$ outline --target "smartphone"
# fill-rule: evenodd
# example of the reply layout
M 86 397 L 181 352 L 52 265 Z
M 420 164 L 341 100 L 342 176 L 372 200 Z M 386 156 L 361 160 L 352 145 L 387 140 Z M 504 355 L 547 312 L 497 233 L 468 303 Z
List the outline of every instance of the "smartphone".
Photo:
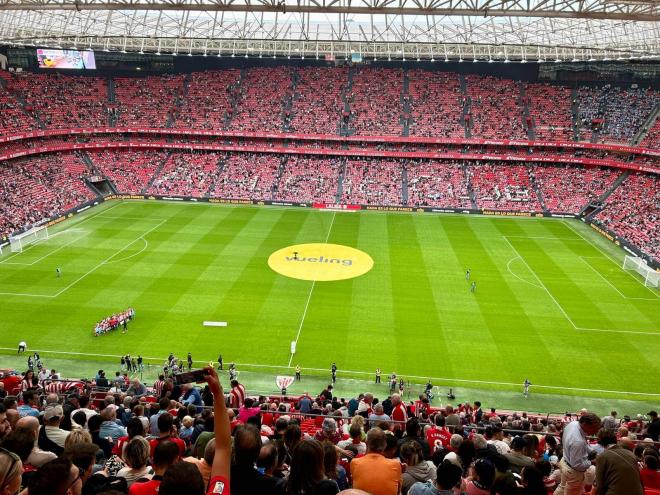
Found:
M 205 375 L 206 373 L 204 369 L 194 370 L 194 371 L 178 373 L 173 376 L 174 384 L 180 385 L 190 383 L 200 383 L 205 381 Z

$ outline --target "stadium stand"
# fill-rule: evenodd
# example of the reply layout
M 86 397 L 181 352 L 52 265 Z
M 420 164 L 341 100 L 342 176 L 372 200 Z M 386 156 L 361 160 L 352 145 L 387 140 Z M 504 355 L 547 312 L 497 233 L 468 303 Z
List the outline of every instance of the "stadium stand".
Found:
M 314 159 L 296 156 L 290 156 L 287 161 L 273 199 L 284 201 L 309 202 L 318 202 L 335 203 L 339 179 L 342 168 L 342 162 L 337 159 Z
M 171 126 L 176 110 L 176 106 L 183 94 L 184 75 L 162 75 L 139 78 L 130 78 L 120 77 L 114 78 L 114 89 L 116 97 L 116 108 L 118 115 L 116 126 L 142 126 L 155 128 Z
M 461 120 L 461 115 L 464 103 L 464 96 L 461 94 L 459 76 L 455 73 L 433 72 L 421 70 L 409 70 L 408 74 L 409 82 L 409 91 L 411 102 L 411 120 L 409 136 L 440 137 L 455 137 L 460 138 L 465 137 L 465 130 Z M 442 114 L 442 118 L 437 117 Z
M 40 127 L 31 114 L 22 108 L 20 103 L 13 94 L 0 83 L 0 134 L 16 133 L 36 130 Z M 0 72 L 0 78 L 6 81 L 9 87 L 11 87 L 12 76 L 7 73 Z
M 653 149 L 657 149 L 660 148 L 660 118 L 656 118 L 654 125 L 649 130 L 644 138 L 639 144 L 641 146 Z
M 344 110 L 344 103 L 342 99 L 342 94 L 348 81 L 348 68 L 298 68 L 297 73 L 297 80 L 293 98 L 293 103 L 291 111 L 292 117 L 288 131 L 321 134 L 337 134 L 340 120 Z
M 479 207 L 486 209 L 498 209 L 520 211 L 541 211 L 542 207 L 534 190 L 528 168 L 523 165 L 512 165 L 504 167 L 481 163 L 469 166 L 472 185 L 475 192 L 475 198 Z
M 278 67 L 276 68 L 256 68 L 246 69 L 242 77 L 237 98 L 238 104 L 237 109 L 232 118 L 230 128 L 234 130 L 249 131 L 267 131 L 282 132 L 285 118 L 284 111 L 285 100 L 291 97 L 292 73 L 288 67 Z
M 604 209 L 595 216 L 596 220 L 656 259 L 660 259 L 660 230 L 658 226 L 660 219 L 660 190 L 657 178 L 644 174 L 631 174 L 614 192 L 606 201 Z
M 80 486 L 83 494 L 110 486 L 119 493 L 156 493 L 159 484 L 163 494 L 172 483 L 186 483 L 187 493 L 201 495 L 221 464 L 228 466 L 223 481 L 233 483 L 232 493 L 243 493 L 258 484 L 260 495 L 282 494 L 299 475 L 312 485 L 311 473 L 297 457 L 318 451 L 319 470 L 327 472 L 328 493 L 336 493 L 341 489 L 380 486 L 385 472 L 394 472 L 392 492 L 418 493 L 437 471 L 441 484 L 447 470 L 455 471 L 452 480 L 465 493 L 501 492 L 516 493 L 516 473 L 525 487 L 525 479 L 536 479 L 538 493 L 551 493 L 561 482 L 562 465 L 573 449 L 594 450 L 597 462 L 588 464 L 583 480 L 580 476 L 580 493 L 589 493 L 595 479 L 601 480 L 598 489 L 606 491 L 613 481 L 601 471 L 606 464 L 597 460 L 615 448 L 620 456 L 629 457 L 633 471 L 626 471 L 640 488 L 633 493 L 652 495 L 660 488 L 658 467 L 660 423 L 656 412 L 620 419 L 615 411 L 603 418 L 584 409 L 575 414 L 553 415 L 491 409 L 486 413 L 479 402 L 433 407 L 423 394 L 418 400 L 406 402 L 396 393 L 381 402 L 369 391 L 349 399 L 334 397 L 328 388 L 318 395 L 270 396 L 251 394 L 244 384 L 234 380 L 227 391 L 219 387 L 215 371 L 207 369 L 209 387 L 176 387 L 171 376 L 178 369 L 175 355 L 152 386 L 145 386 L 137 376 L 140 367 L 127 355 L 120 379 L 110 384 L 101 370 L 94 380 L 52 378 L 47 368 L 36 378 L 30 370 L 14 377 L 9 393 L 17 395 L 18 403 L 11 428 L 6 407 L 0 405 L 0 444 L 0 475 L 18 486 L 45 483 Z M 95 462 L 105 466 L 105 473 L 92 474 Z M 223 392 L 228 394 L 230 406 L 226 409 Z M 371 468 L 365 472 L 359 468 L 366 462 Z M 60 479 L 53 478 L 53 471 L 60 473 Z M 469 488 L 476 483 L 481 492 Z M 40 414 L 46 426 L 39 426 Z
M 528 137 L 523 125 L 523 119 L 522 108 L 520 104 L 520 91 L 517 81 L 502 79 L 489 76 L 466 75 L 467 93 L 470 99 L 470 110 L 469 117 L 472 136 L 487 138 L 514 139 L 524 139 Z
M 197 72 L 190 75 L 183 103 L 176 113 L 176 120 L 174 127 L 179 128 L 213 130 L 221 130 L 226 128 L 226 124 L 233 112 L 233 102 L 241 71 L 234 69 L 219 71 L 211 71 Z
M 401 119 L 403 111 L 403 69 L 391 69 L 375 68 L 373 69 L 358 69 L 353 74 L 350 101 L 351 116 L 350 126 L 355 135 L 377 135 L 398 136 L 402 135 L 402 128 Z
M 534 165 L 532 168 L 537 184 L 542 192 L 546 210 L 554 212 L 564 212 L 577 214 L 592 201 L 597 199 L 609 188 L 620 173 L 610 169 L 601 169 L 595 168 L 587 169 L 571 166 L 554 166 Z
M 469 192 L 469 182 L 460 162 L 443 163 L 438 161 L 424 161 L 409 165 L 407 172 L 408 182 L 408 204 L 415 206 L 444 207 L 453 208 L 472 208 Z
M 208 197 L 209 191 L 218 180 L 221 155 L 217 153 L 172 153 L 167 161 L 165 166 L 149 188 L 147 193 L 173 196 Z
M 138 194 L 148 187 L 149 183 L 157 169 L 164 163 L 168 156 L 168 152 L 155 150 L 143 151 L 136 150 L 118 151 L 105 150 L 98 152 L 89 152 L 92 161 L 101 174 L 112 180 L 118 192 Z
M 574 136 L 571 97 L 571 90 L 565 87 L 539 83 L 528 83 L 524 85 L 525 96 L 529 106 L 536 139 L 573 140 Z
M 223 198 L 265 200 L 271 199 L 274 186 L 278 176 L 282 158 L 276 155 L 248 154 L 232 154 L 228 159 L 215 185 L 215 195 Z
M 375 160 L 356 160 L 348 159 L 343 184 L 342 203 L 365 205 L 372 204 L 395 205 L 402 205 L 402 169 L 405 165 L 397 161 Z
M 19 159 L 0 166 L 0 197 L 4 198 L 0 204 L 0 235 L 7 235 L 11 232 L 68 210 L 93 198 L 94 194 L 84 184 L 81 178 L 89 174 L 86 167 L 72 152 L 54 155 L 47 155 L 25 159 Z

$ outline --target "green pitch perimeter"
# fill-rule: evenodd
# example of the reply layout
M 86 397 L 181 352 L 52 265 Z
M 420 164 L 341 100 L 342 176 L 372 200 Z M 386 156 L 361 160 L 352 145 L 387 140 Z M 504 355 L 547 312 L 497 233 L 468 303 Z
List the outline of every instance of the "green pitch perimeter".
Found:
M 98 360 L 127 353 L 162 359 L 171 351 L 183 357 L 190 350 L 196 361 L 215 360 L 219 352 L 242 369 L 292 375 L 290 367 L 300 364 L 308 374 L 325 374 L 334 360 L 343 376 L 370 379 L 376 366 L 420 383 L 433 376 L 435 385 L 517 391 L 525 378 L 532 380 L 534 392 L 629 399 L 657 403 L 660 398 L 660 292 L 644 287 L 641 278 L 620 269 L 623 253 L 578 221 L 568 220 L 365 212 L 351 213 L 306 210 L 141 201 L 107 203 L 50 229 L 50 239 L 15 255 L 7 252 L 0 258 L 0 346 L 9 355 L 23 339 L 31 349 L 59 351 L 51 356 Z M 270 254 L 286 246 L 323 242 L 357 248 L 373 258 L 373 269 L 354 279 L 327 282 L 292 279 L 274 272 L 267 264 Z M 135 307 L 138 316 L 124 336 L 120 331 L 94 338 L 94 322 L 129 306 Z M 229 322 L 226 328 L 202 327 L 204 320 Z M 465 273 L 468 267 L 477 286 L 472 294 Z M 297 340 L 297 354 L 292 358 L 289 351 L 292 340 Z M 62 278 L 56 278 L 56 267 L 61 266 Z

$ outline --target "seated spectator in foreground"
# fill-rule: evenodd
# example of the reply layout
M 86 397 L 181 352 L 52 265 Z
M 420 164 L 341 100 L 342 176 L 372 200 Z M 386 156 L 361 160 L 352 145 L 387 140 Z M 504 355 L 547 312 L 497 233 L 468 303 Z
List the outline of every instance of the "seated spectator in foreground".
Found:
M 206 445 L 203 457 L 199 459 L 193 456 L 187 457 L 182 460 L 196 465 L 200 472 L 206 486 L 210 482 L 211 470 L 215 454 L 215 440 L 213 437 Z
M 646 455 L 644 458 L 644 466 L 640 473 L 643 485 L 645 489 L 660 489 L 660 472 L 658 471 L 659 463 L 658 457 L 654 455 Z
M 68 459 L 63 458 L 59 458 L 45 464 L 38 470 L 33 482 L 28 489 L 27 495 L 77 495 L 81 494 L 83 482 L 80 469 L 76 466 Z
M 182 461 L 175 463 L 166 470 L 158 490 L 158 495 L 205 495 L 205 484 L 199 471 L 194 464 Z
M 60 429 L 60 424 L 63 418 L 63 410 L 61 405 L 55 405 L 46 408 L 43 416 L 44 420 L 44 424 L 39 433 L 38 443 L 40 448 L 54 453 L 60 456 L 64 450 L 65 441 L 70 432 Z
M 4 450 L 0 450 L 0 480 L 2 480 L 2 484 L 0 486 L 0 493 L 10 495 L 16 494 L 20 490 L 23 470 L 23 465 L 18 455 L 10 451 L 2 449 Z
M 113 443 L 117 443 L 120 438 L 126 436 L 127 432 L 126 428 L 117 424 L 117 415 L 114 407 L 106 407 L 100 414 L 102 421 L 100 428 L 99 435 L 104 438 L 111 438 Z
M 377 427 L 369 430 L 367 434 L 367 454 L 363 457 L 354 459 L 350 465 L 354 488 L 361 489 L 374 495 L 396 495 L 400 492 L 402 467 L 398 460 L 385 458 L 384 454 L 388 446 L 385 432 Z
M 129 489 L 129 495 L 157 495 L 160 484 L 167 469 L 178 461 L 180 457 L 179 448 L 173 441 L 163 440 L 153 450 L 153 461 L 152 465 L 154 473 L 149 481 L 139 482 L 134 482 Z
M 170 413 L 160 414 L 158 418 L 157 425 L 159 433 L 158 437 L 150 441 L 152 456 L 158 444 L 164 441 L 169 441 L 175 443 L 179 450 L 179 455 L 182 456 L 185 454 L 186 448 L 185 442 L 176 436 L 176 429 L 174 426 L 174 419 Z
M 525 446 L 525 441 L 521 436 L 517 436 L 512 439 L 510 447 L 511 447 L 511 452 L 505 455 L 509 461 L 511 471 L 515 474 L 521 474 L 523 468 L 534 466 L 534 461 L 530 458 L 524 455 L 522 452 Z
M 258 429 L 252 425 L 241 425 L 236 428 L 234 438 L 234 443 L 233 462 L 231 468 L 231 491 L 232 495 L 250 495 L 258 493 L 265 495 L 282 493 L 280 486 L 274 478 L 265 475 L 261 473 L 254 467 L 259 456 L 262 444 L 261 437 Z
M 470 469 L 469 476 L 466 478 L 462 487 L 462 491 L 467 495 L 490 495 L 490 490 L 495 480 L 495 468 L 492 462 L 484 459 L 478 459 Z
M 43 450 L 38 446 L 37 442 L 39 435 L 40 426 L 37 418 L 31 416 L 27 416 L 18 420 L 16 427 L 17 431 L 23 431 L 29 433 L 33 438 L 33 447 L 31 452 L 27 459 L 27 464 L 28 464 L 38 469 L 46 463 L 57 458 L 56 454 L 52 452 Z
M 452 493 L 453 489 L 460 483 L 462 473 L 461 468 L 449 462 L 443 462 L 437 468 L 435 481 L 428 481 L 424 483 L 418 482 L 411 486 L 408 495 L 436 495 Z
M 132 438 L 126 445 L 123 458 L 127 466 L 119 470 L 117 476 L 125 478 L 129 487 L 136 481 L 140 479 L 151 479 L 154 473 L 152 468 L 147 465 L 149 459 L 150 449 L 149 442 L 143 437 L 138 435 Z
M 305 439 L 298 443 L 293 452 L 290 468 L 290 473 L 286 485 L 286 491 L 287 495 L 332 495 L 338 493 L 339 489 L 336 481 L 326 478 L 324 468 L 324 452 L 322 444 L 318 441 L 313 439 Z
M 599 454 L 596 460 L 596 468 L 595 495 L 612 495 L 622 493 L 629 495 L 642 495 L 644 491 L 638 467 L 637 459 L 633 453 L 620 445 L 612 445 L 606 449 L 603 453 Z
M 407 467 L 406 471 L 402 474 L 402 495 L 406 495 L 413 484 L 420 482 L 433 481 L 436 477 L 436 466 L 430 461 L 425 461 L 422 448 L 420 444 L 413 440 L 407 440 L 400 446 L 400 456 L 401 462 L 405 463 Z
M 366 452 L 366 444 L 362 440 L 362 430 L 360 426 L 353 423 L 349 429 L 349 439 L 338 442 L 337 446 L 341 449 L 345 450 L 350 445 L 355 447 L 358 455 L 364 455 Z

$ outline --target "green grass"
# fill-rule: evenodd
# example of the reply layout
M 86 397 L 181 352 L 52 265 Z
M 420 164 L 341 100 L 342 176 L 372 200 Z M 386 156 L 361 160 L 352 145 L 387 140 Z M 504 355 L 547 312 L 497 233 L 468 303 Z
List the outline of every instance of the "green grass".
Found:
M 71 354 L 47 354 L 55 358 L 104 360 L 128 352 L 162 360 L 170 351 L 183 356 L 190 350 L 197 361 L 214 360 L 221 351 L 226 362 L 237 361 L 241 369 L 288 375 L 289 344 L 299 334 L 297 353 L 291 364 L 310 368 L 306 373 L 324 377 L 332 361 L 337 362 L 341 377 L 369 379 L 376 366 L 420 383 L 433 376 L 435 384 L 517 394 L 525 377 L 532 381 L 534 393 L 654 402 L 660 399 L 660 292 L 644 287 L 639 277 L 620 270 L 623 253 L 581 223 L 567 220 L 365 212 L 341 213 L 295 209 L 154 202 L 115 202 L 97 207 L 50 230 L 51 239 L 14 256 L 6 252 L 0 259 L 0 347 L 9 355 L 23 338 L 31 348 Z M 266 259 L 276 250 L 294 244 L 321 242 L 358 247 L 374 259 L 374 269 L 360 277 L 343 281 L 314 283 L 285 277 L 269 269 Z M 129 306 L 136 307 L 137 317 L 126 335 L 117 332 L 95 338 L 92 331 L 95 321 Z M 229 321 L 228 328 L 204 328 L 203 320 Z M 477 293 L 470 293 L 464 270 L 470 266 Z M 63 278 L 54 276 L 57 265 L 62 266 Z

